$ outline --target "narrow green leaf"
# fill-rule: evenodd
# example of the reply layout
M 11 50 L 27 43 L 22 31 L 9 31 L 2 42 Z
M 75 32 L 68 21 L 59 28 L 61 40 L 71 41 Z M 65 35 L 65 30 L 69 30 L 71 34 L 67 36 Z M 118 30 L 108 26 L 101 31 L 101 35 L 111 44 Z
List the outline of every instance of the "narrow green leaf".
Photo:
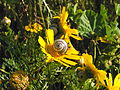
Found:
M 116 15 L 120 16 L 120 4 L 115 3 L 115 5 Z

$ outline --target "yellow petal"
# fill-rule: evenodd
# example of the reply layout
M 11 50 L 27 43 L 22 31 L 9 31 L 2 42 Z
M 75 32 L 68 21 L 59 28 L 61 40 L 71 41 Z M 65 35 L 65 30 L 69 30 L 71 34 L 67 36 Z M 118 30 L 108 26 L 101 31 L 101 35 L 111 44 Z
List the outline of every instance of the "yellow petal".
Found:
M 62 12 L 60 16 L 61 21 L 60 19 L 61 23 L 63 23 L 64 25 L 64 22 L 65 24 L 68 17 L 68 13 L 65 9 L 65 7 L 63 7 Z
M 80 60 L 81 58 L 81 56 L 77 55 L 64 55 L 65 58 L 76 60 Z
M 96 74 L 97 79 L 100 83 L 101 82 L 102 85 L 106 86 L 104 81 L 106 80 L 106 75 L 107 73 L 106 72 L 102 70 L 98 70 L 98 72 Z
M 77 67 L 76 70 L 84 70 L 82 71 L 86 70 L 86 67 Z
M 53 61 L 52 56 L 44 49 L 46 48 L 41 48 L 42 52 L 44 52 L 46 54 L 47 58 L 46 62 L 49 63 L 47 62 L 52 62 Z
M 41 36 L 40 35 L 38 41 L 41 46 L 41 51 L 45 53 L 47 55 L 47 59 L 46 62 L 50 62 L 50 59 L 53 57 L 46 51 L 46 47 L 47 47 L 45 42 Z
M 116 86 L 120 87 L 120 73 L 118 74 L 117 75 L 114 80 L 114 86 Z
M 78 63 L 65 59 L 60 59 L 67 64 L 74 66 Z
M 71 29 L 70 27 L 70 32 L 73 34 L 78 35 L 79 33 L 80 32 L 76 29 Z
M 81 37 L 73 35 L 71 35 L 71 37 L 77 40 L 83 40 Z
M 55 16 L 52 18 L 56 18 L 60 19 L 60 17 L 59 16 Z
M 67 50 L 66 54 L 68 55 L 75 54 L 79 54 L 79 51 L 78 51 L 74 49 L 74 50 L 70 48 L 70 49 Z
M 109 81 L 108 86 L 112 86 L 113 84 L 112 75 L 113 74 L 109 73 Z
M 46 44 L 42 37 L 40 36 L 39 35 L 38 41 L 42 48 L 45 48 Z
M 59 60 L 54 58 L 54 60 L 64 65 L 65 66 L 70 67 L 70 66 L 63 62 Z
M 68 48 L 69 46 L 70 48 L 69 47 L 66 53 L 66 54 L 70 54 L 68 55 L 73 54 L 79 54 L 79 51 L 76 50 L 71 43 L 69 39 L 68 44 L 69 42 L 68 46 L 69 44 Z
M 83 53 L 82 55 L 84 58 L 86 67 L 87 66 L 90 66 L 88 65 L 93 63 L 93 59 L 92 56 L 86 53 L 87 54 Z
M 47 54 L 47 58 L 46 62 L 48 63 L 53 61 L 54 59 L 51 57 L 52 56 Z
M 108 87 L 108 90 L 120 90 L 120 87 L 116 86 L 111 86 L 113 87 Z
M 54 42 L 54 31 L 51 29 L 47 29 L 46 31 L 47 41 L 49 44 L 53 44 Z
M 86 68 L 87 67 L 94 75 L 97 75 L 98 71 L 98 70 L 95 66 L 94 64 L 87 64 Z

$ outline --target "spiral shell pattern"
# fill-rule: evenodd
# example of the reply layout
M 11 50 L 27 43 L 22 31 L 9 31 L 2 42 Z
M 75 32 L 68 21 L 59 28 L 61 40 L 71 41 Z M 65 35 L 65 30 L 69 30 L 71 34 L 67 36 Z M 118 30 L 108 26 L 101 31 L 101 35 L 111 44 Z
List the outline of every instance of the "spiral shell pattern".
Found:
M 67 43 L 63 40 L 62 39 L 59 39 L 55 40 L 53 47 L 55 51 L 60 52 L 58 53 L 63 54 L 67 51 L 68 47 Z

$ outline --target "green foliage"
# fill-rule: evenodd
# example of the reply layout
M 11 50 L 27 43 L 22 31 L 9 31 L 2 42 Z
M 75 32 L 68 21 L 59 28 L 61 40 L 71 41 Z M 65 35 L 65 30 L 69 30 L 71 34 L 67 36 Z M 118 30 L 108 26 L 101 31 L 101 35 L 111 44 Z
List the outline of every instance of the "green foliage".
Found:
M 114 3 L 107 3 L 107 1 L 102 2 L 98 3 L 98 1 L 88 0 L 73 0 L 73 2 L 64 0 L 8 0 L 0 0 L 0 10 L 4 13 L 0 13 L 0 21 L 6 16 L 10 18 L 12 22 L 10 26 L 4 25 L 0 22 L 0 89 L 3 90 L 7 89 L 11 87 L 9 81 L 11 73 L 20 70 L 24 71 L 30 77 L 29 81 L 30 83 L 27 90 L 39 90 L 37 89 L 44 90 L 95 90 L 96 88 L 95 82 L 94 78 L 88 77 L 86 72 L 80 74 L 86 76 L 80 79 L 75 70 L 77 66 L 69 68 L 62 65 L 56 62 L 46 63 L 46 55 L 42 52 L 38 43 L 38 35 L 44 36 L 44 32 L 34 33 L 29 32 L 25 31 L 24 27 L 30 23 L 37 22 L 42 25 L 44 29 L 49 28 L 51 24 L 50 19 L 54 16 L 59 15 L 62 6 L 66 6 L 69 13 L 69 17 L 68 21 L 70 22 L 72 27 L 78 29 L 81 36 L 84 38 L 83 41 L 77 41 L 78 45 L 74 45 L 76 49 L 77 49 L 81 52 L 87 52 L 93 55 L 94 59 L 94 63 L 98 69 L 102 69 L 108 71 L 112 73 L 114 78 L 120 71 L 120 34 L 120 25 L 119 21 L 120 11 L 120 4 L 113 2 Z M 108 43 L 104 43 L 96 38 L 105 37 L 106 34 Z M 109 5 L 116 6 L 111 10 L 115 13 L 110 12 L 110 8 Z M 107 0 L 109 2 L 112 0 Z M 100 88 L 103 89 L 103 87 Z
M 119 15 L 120 17 L 120 4 L 115 3 L 115 5 L 116 15 Z

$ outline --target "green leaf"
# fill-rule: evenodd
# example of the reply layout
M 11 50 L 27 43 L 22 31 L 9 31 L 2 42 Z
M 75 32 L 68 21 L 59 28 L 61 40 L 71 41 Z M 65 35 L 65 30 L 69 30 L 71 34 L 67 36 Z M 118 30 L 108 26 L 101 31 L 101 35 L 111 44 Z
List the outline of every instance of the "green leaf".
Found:
M 79 23 L 78 21 L 79 25 L 78 30 L 79 30 L 81 35 L 83 36 L 87 36 L 86 37 L 90 34 L 89 33 L 93 31 L 91 26 L 90 23 L 89 19 L 86 14 L 87 10 L 86 12 L 85 10 L 80 18 Z
M 87 37 L 91 34 L 90 33 L 94 31 L 96 24 L 96 20 L 95 20 L 97 15 L 92 11 L 84 11 L 82 15 L 79 20 L 78 24 L 79 26 L 78 25 L 78 30 L 79 30 L 81 35 Z M 91 17 L 92 17 L 92 18 L 91 19 Z M 91 24 L 91 22 L 92 22 L 92 23 Z
M 115 7 L 116 15 L 120 16 L 120 4 L 115 3 Z
M 104 5 L 101 4 L 100 9 L 100 15 L 102 16 L 103 20 L 107 20 L 108 18 L 107 12 L 108 12 Z
M 106 35 L 108 36 L 108 40 L 116 42 L 115 37 L 117 37 L 115 36 L 120 37 L 120 29 L 118 27 L 118 23 L 115 19 L 115 21 L 110 23 L 110 25 L 106 25 Z
M 79 30 L 81 35 L 87 37 L 102 36 L 104 36 L 106 34 L 105 25 L 109 23 L 107 23 L 108 20 L 107 11 L 104 6 L 105 5 L 101 5 L 100 14 L 96 13 L 92 10 L 87 10 L 82 13 L 81 17 L 77 20 L 76 21 L 77 25 L 78 23 L 78 30 Z

